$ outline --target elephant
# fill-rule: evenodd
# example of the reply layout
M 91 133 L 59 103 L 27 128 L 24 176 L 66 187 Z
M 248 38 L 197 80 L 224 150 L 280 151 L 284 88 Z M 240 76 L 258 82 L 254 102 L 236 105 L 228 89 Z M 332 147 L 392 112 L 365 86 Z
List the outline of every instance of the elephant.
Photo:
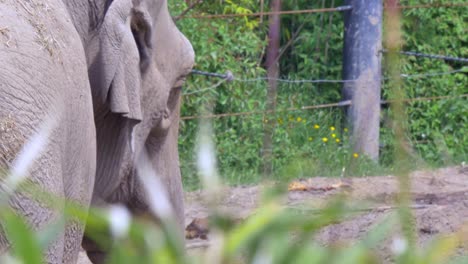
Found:
M 194 64 L 194 52 L 190 42 L 177 28 L 168 11 L 167 0 L 0 0 L 0 56 L 2 63 L 0 70 L 0 169 L 9 170 L 27 140 L 38 132 L 44 121 L 53 118 L 55 126 L 50 131 L 48 142 L 29 170 L 24 181 L 34 184 L 55 195 L 77 203 L 86 208 L 92 206 L 103 207 L 114 204 L 124 205 L 133 215 L 148 214 L 156 221 L 158 217 L 149 211 L 149 204 L 135 165 L 141 155 L 145 154 L 158 178 L 165 188 L 180 229 L 183 229 L 183 193 L 177 146 L 182 85 Z M 93 263 L 103 263 L 107 254 L 83 234 L 87 224 L 69 220 L 60 229 L 59 235 L 44 252 L 44 260 L 49 263 L 76 263 L 79 251 L 82 245 Z M 8 206 L 24 217 L 33 229 L 39 230 L 59 220 L 64 214 L 61 208 L 51 208 L 20 192 L 15 192 L 9 197 Z M 0 223 L 0 255 L 11 248 Z M 5 176 L 0 175 L 0 194 L 5 191 Z

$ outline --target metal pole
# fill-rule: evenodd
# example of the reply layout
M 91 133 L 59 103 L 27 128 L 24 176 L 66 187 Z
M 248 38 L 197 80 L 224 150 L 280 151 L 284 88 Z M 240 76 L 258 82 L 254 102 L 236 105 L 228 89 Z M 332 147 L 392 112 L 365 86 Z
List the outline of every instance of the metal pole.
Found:
M 352 104 L 347 110 L 347 123 L 352 130 L 352 139 L 354 151 L 366 155 L 377 162 L 379 154 L 379 139 L 381 76 L 381 66 L 382 12 L 382 0 L 345 0 L 346 5 L 352 5 L 352 9 L 345 12 L 344 50 L 343 51 L 343 79 L 348 80 L 357 80 L 354 82 L 344 83 L 343 90 L 343 94 L 344 100 L 351 100 Z

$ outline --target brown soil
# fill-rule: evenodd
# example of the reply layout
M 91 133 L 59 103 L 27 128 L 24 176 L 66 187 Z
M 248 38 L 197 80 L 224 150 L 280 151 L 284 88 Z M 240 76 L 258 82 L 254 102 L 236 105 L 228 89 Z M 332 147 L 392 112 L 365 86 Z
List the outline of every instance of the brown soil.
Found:
M 317 236 L 318 241 L 323 244 L 350 243 L 363 237 L 369 229 L 378 224 L 396 209 L 394 201 L 398 191 L 398 180 L 393 176 L 377 176 L 346 179 L 346 187 L 337 187 L 344 182 L 337 178 L 325 178 L 319 177 L 302 180 L 298 182 L 311 188 L 307 191 L 289 191 L 283 201 L 284 206 L 298 208 L 307 204 L 309 208 L 318 208 L 335 195 L 346 189 L 353 202 L 361 201 L 367 203 L 365 209 L 357 216 L 338 224 L 324 228 Z M 412 190 L 412 211 L 415 218 L 419 245 L 424 246 L 436 236 L 463 231 L 467 232 L 466 239 L 459 248 L 459 254 L 468 254 L 468 167 L 453 167 L 430 171 L 418 171 L 411 174 Z M 259 205 L 258 199 L 263 187 L 257 186 L 231 187 L 223 190 L 223 197 L 217 205 L 218 209 L 230 215 L 236 219 L 244 219 L 251 215 Z M 203 199 L 207 195 L 202 191 L 186 193 L 186 208 L 185 217 L 187 226 L 195 219 L 204 219 L 211 213 L 207 201 L 212 202 L 216 199 Z M 211 246 L 209 232 L 207 240 L 197 239 L 187 239 L 187 247 L 197 252 Z M 392 240 L 400 234 L 396 227 L 394 234 L 379 247 L 379 254 L 386 263 L 390 258 L 389 248 Z
M 323 244 L 350 243 L 363 237 L 369 229 L 378 224 L 387 216 L 396 210 L 395 203 L 395 198 L 398 192 L 398 182 L 395 176 L 377 176 L 346 179 L 346 186 L 335 188 L 344 182 L 336 178 L 316 178 L 304 179 L 298 182 L 311 188 L 307 191 L 289 191 L 282 204 L 288 207 L 303 208 L 304 204 L 308 204 L 308 208 L 318 208 L 333 196 L 346 189 L 351 197 L 350 201 L 356 202 L 361 201 L 367 205 L 362 212 L 357 216 L 338 224 L 324 228 L 317 236 L 318 241 Z M 468 254 L 468 167 L 453 167 L 430 171 L 418 171 L 411 174 L 412 196 L 412 212 L 415 217 L 418 240 L 419 245 L 426 246 L 434 237 L 461 231 L 467 232 L 466 239 L 459 248 L 459 254 Z M 228 188 L 223 191 L 224 197 L 219 204 L 219 209 L 237 219 L 243 219 L 252 214 L 259 205 L 258 198 L 262 188 L 258 186 Z M 186 193 L 186 224 L 191 223 L 193 219 L 202 219 L 207 217 L 210 211 L 206 202 L 202 191 Z M 379 248 L 379 253 L 383 259 L 389 260 L 390 248 L 391 241 L 401 233 L 395 228 L 394 233 Z M 209 234 L 208 240 L 192 239 L 187 241 L 189 248 L 202 248 L 210 245 Z

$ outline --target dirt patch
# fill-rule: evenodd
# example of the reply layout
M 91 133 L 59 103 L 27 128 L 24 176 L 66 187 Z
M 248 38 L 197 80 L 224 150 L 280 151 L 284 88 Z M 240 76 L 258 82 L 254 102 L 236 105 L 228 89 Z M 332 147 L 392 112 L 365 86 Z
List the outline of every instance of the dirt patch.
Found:
M 419 245 L 426 246 L 434 237 L 459 231 L 463 226 L 467 227 L 468 221 L 468 167 L 452 167 L 431 171 L 418 171 L 411 174 L 413 200 L 412 211 L 415 218 Z M 316 237 L 318 242 L 322 244 L 342 244 L 352 243 L 363 237 L 371 228 L 380 223 L 391 213 L 395 211 L 394 200 L 398 190 L 397 179 L 393 176 L 353 178 L 346 181 L 350 186 L 349 193 L 353 201 L 365 201 L 367 205 L 358 216 L 322 229 Z M 187 246 L 190 254 L 200 254 L 210 243 L 210 237 L 209 232 L 205 241 L 206 230 L 206 223 L 200 220 L 193 222 L 194 219 L 203 219 L 210 215 L 209 205 L 203 199 L 204 193 L 200 191 L 186 193 L 185 199 L 186 207 L 185 217 L 186 225 L 190 227 L 190 231 L 200 229 L 202 236 L 190 234 L 196 239 L 187 239 Z M 342 181 L 336 178 L 324 178 L 318 177 L 298 181 L 307 186 L 313 186 L 310 191 L 293 191 L 288 193 L 283 202 L 286 207 L 298 207 L 305 204 L 314 207 L 319 207 L 332 197 L 342 190 L 342 188 L 330 188 L 330 186 L 339 186 Z M 225 197 L 218 203 L 219 209 L 237 219 L 244 219 L 254 212 L 259 205 L 259 198 L 263 187 L 257 186 L 226 188 L 223 192 Z M 390 248 L 394 238 L 399 236 L 399 231 L 396 227 L 394 234 L 380 245 L 376 253 L 384 263 L 391 262 Z M 459 255 L 468 253 L 468 240 L 459 249 Z M 80 264 L 85 264 L 89 263 L 84 253 L 80 252 Z M 198 226 L 194 227 L 195 222 Z
M 426 246 L 434 237 L 459 231 L 468 224 L 468 167 L 452 167 L 431 171 L 418 171 L 411 174 L 412 189 L 412 212 L 416 221 L 416 230 L 419 245 Z M 398 179 L 393 176 L 381 176 L 377 177 L 350 178 L 346 180 L 347 190 L 352 202 L 362 201 L 366 206 L 358 216 L 325 228 L 317 236 L 317 240 L 322 244 L 352 243 L 363 237 L 371 228 L 380 223 L 391 213 L 397 209 L 394 202 L 398 192 Z M 307 204 L 309 209 L 319 207 L 342 190 L 342 188 L 328 188 L 332 186 L 339 186 L 342 180 L 335 178 L 324 178 L 318 177 L 299 181 L 304 186 L 313 186 L 312 191 L 296 191 L 288 192 L 283 202 L 284 206 L 291 207 L 299 207 Z M 262 189 L 258 186 L 227 188 L 222 192 L 226 194 L 219 204 L 220 209 L 238 219 L 248 217 L 258 206 L 259 195 Z M 186 194 L 186 223 L 190 224 L 194 218 L 206 218 L 209 214 L 208 206 L 203 200 L 203 191 L 197 191 Z M 379 253 L 383 260 L 388 260 L 392 238 L 388 238 L 380 247 Z M 201 243 L 200 239 L 188 240 L 188 247 L 194 247 Z M 460 254 L 468 252 L 468 240 L 460 248 Z M 396 227 L 392 236 L 397 237 L 400 233 Z M 209 246 L 209 234 L 207 242 Z
M 3 116 L 0 115 L 0 171 L 7 169 L 13 160 L 17 155 L 21 149 L 25 141 L 25 137 L 18 128 L 17 124 L 13 118 L 9 115 Z
M 53 24 L 53 13 L 49 12 L 51 9 L 46 1 L 46 4 L 42 1 L 27 1 L 23 2 L 18 2 L 20 5 L 26 12 L 27 19 L 35 31 L 35 42 L 39 47 L 40 50 L 46 50 L 52 58 L 60 51 L 60 47 L 59 43 L 50 29 L 55 27 L 51 27 Z

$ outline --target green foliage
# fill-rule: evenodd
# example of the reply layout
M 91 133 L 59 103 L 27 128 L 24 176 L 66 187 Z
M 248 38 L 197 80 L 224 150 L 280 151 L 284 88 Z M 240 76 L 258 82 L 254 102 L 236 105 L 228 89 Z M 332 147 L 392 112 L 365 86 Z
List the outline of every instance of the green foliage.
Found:
M 407 112 L 409 119 L 410 138 L 419 154 L 425 160 L 437 165 L 442 165 L 456 161 L 466 161 L 468 153 L 468 106 L 466 98 L 462 98 L 458 96 L 468 93 L 468 69 L 464 63 L 422 58 L 410 56 L 405 58 L 402 67 L 403 74 L 412 74 L 438 72 L 445 72 L 465 68 L 462 73 L 422 78 L 410 78 L 405 80 L 404 87 L 409 98 L 439 96 L 453 96 L 453 99 L 438 100 L 412 103 L 408 106 Z M 468 57 L 468 37 L 466 33 L 466 22 L 468 18 L 468 7 L 455 7 L 453 8 L 434 8 L 406 10 L 404 13 L 403 28 L 405 43 L 403 49 L 417 52 L 433 54 L 440 54 L 457 57 Z M 430 3 L 432 1 L 403 1 L 402 4 Z M 384 88 L 384 97 L 387 92 Z
M 306 106 L 340 102 L 342 83 L 278 83 L 277 114 L 261 114 L 265 108 L 267 84 L 265 80 L 224 83 L 215 89 L 202 90 L 213 85 L 219 81 L 201 76 L 192 76 L 187 82 L 186 93 L 192 93 L 183 97 L 182 116 L 198 115 L 209 108 L 214 114 L 248 112 L 258 112 L 254 114 L 216 118 L 213 121 L 220 173 L 224 179 L 233 184 L 244 184 L 258 181 L 262 163 L 263 125 L 266 120 L 278 120 L 274 136 L 274 176 L 279 179 L 307 176 L 340 176 L 344 167 L 354 175 L 371 175 L 393 171 L 394 137 L 390 109 L 384 108 L 382 115 L 379 164 L 373 164 L 364 157 L 358 159 L 353 169 L 349 168 L 352 155 L 347 137 L 343 133 L 343 110 L 335 108 L 289 111 Z M 468 92 L 467 87 L 468 80 L 466 67 L 464 73 L 404 78 L 403 86 L 408 98 L 439 96 L 454 96 L 450 99 L 410 102 L 407 106 L 409 132 L 407 136 L 413 147 L 414 166 L 440 166 L 467 160 L 468 147 L 468 105 L 465 98 L 458 97 Z M 229 70 L 239 79 L 253 79 L 266 76 L 262 63 L 267 42 L 268 18 L 264 17 L 262 24 L 258 17 L 239 17 L 235 18 L 202 19 L 184 18 L 177 22 L 180 29 L 192 42 L 197 55 L 195 68 L 204 71 L 224 73 Z M 342 79 L 343 12 L 330 12 L 317 14 L 281 15 L 280 76 L 285 79 Z M 468 57 L 468 41 L 464 23 L 468 18 L 467 7 L 450 8 L 424 8 L 403 10 L 404 50 L 463 57 Z M 197 188 L 198 183 L 193 156 L 197 124 L 196 120 L 181 121 L 181 134 L 179 145 L 184 182 L 188 188 Z M 401 72 L 409 75 L 451 71 L 464 67 L 462 63 L 406 56 L 402 56 Z M 260 11 L 258 1 L 243 0 L 239 1 L 204 2 L 193 9 L 192 14 L 254 13 Z M 316 1 L 296 0 L 282 2 L 282 10 L 294 10 L 330 7 L 344 5 L 343 1 Z M 313 129 L 313 124 L 319 124 L 322 128 L 335 126 L 341 143 L 332 142 L 324 143 L 319 139 L 327 135 Z M 382 91 L 382 100 L 389 99 L 388 82 L 384 81 Z M 186 8 L 185 3 L 173 4 L 173 13 L 177 14 Z M 402 1 L 402 5 L 424 3 L 432 1 Z M 291 117 L 304 119 L 306 123 L 289 122 Z M 266 11 L 269 3 L 265 1 Z
M 24 219 L 15 214 L 11 209 L 1 207 L 0 221 L 4 230 L 6 236 L 12 244 L 13 254 L 17 256 L 19 260 L 20 260 L 24 263 L 38 264 L 42 263 L 41 247 L 40 247 L 38 238 L 34 232 L 30 230 L 27 224 Z
M 266 43 L 264 38 L 265 26 L 260 27 L 257 19 L 252 18 L 212 19 L 204 19 L 183 18 L 177 23 L 181 30 L 191 41 L 196 53 L 196 63 L 195 68 L 205 71 L 222 73 L 230 71 L 238 78 L 253 78 L 264 75 L 265 71 L 261 66 L 262 53 Z M 224 175 L 234 181 L 243 181 L 234 177 L 243 174 L 250 181 L 257 174 L 256 169 L 260 164 L 259 153 L 263 123 L 261 116 L 250 116 L 221 119 L 217 119 L 214 125 L 217 137 L 216 142 L 218 154 L 223 158 L 218 161 Z M 215 89 L 199 91 L 212 86 L 219 81 L 199 76 L 191 76 L 187 82 L 183 97 L 182 116 L 201 114 L 208 104 L 215 113 L 254 111 L 264 108 L 265 84 L 260 84 L 253 87 L 250 83 L 242 83 L 238 82 L 224 83 Z M 184 183 L 189 186 L 197 186 L 198 182 L 193 156 L 195 147 L 195 137 L 198 127 L 197 120 L 181 121 L 179 147 Z M 257 6 L 254 1 L 227 1 L 223 4 L 203 2 L 196 10 L 200 13 L 252 13 Z M 173 6 L 173 13 L 178 14 L 187 7 L 183 2 Z

